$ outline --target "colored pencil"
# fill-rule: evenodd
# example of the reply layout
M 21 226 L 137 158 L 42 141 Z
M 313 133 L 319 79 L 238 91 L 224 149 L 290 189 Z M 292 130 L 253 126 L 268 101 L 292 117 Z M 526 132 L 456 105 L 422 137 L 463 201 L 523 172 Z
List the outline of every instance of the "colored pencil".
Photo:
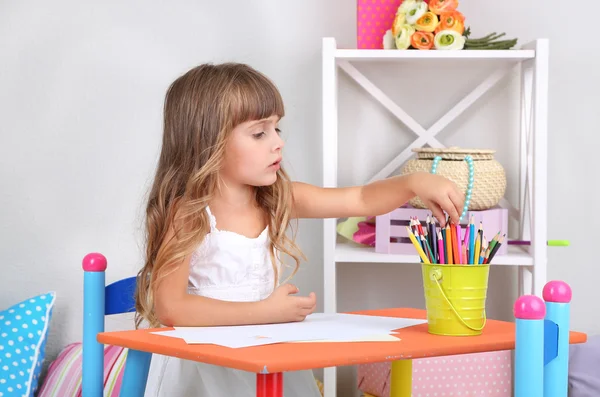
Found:
M 450 264 L 452 263 L 451 252 L 449 249 L 448 245 L 448 241 L 446 236 L 447 234 L 447 228 L 441 228 L 442 237 L 444 249 L 444 253 L 445 259 L 446 264 Z
M 424 235 L 424 234 L 421 223 L 420 221 L 416 220 L 416 222 L 418 229 L 420 235 Z
M 489 256 L 494 247 L 497 243 L 499 236 L 500 232 L 498 232 L 493 238 L 488 247 L 485 254 L 485 259 L 483 263 L 485 264 L 489 263 Z
M 428 239 L 427 228 L 422 228 L 423 232 L 420 236 L 421 243 L 425 252 L 428 256 L 430 261 L 431 261 L 433 264 L 431 255 L 430 253 L 428 249 L 427 251 L 427 245 Z
M 430 262 L 424 252 L 417 240 L 415 236 L 412 232 L 409 227 L 407 227 L 407 231 L 410 239 L 413 244 L 417 250 L 418 253 L 424 263 L 430 263 Z
M 444 246 L 444 242 L 442 237 L 442 233 L 441 231 L 437 231 L 438 250 L 439 256 L 439 263 L 441 264 L 445 264 Z
M 423 235 L 420 235 L 416 236 L 419 241 L 425 254 L 426 255 L 429 262 L 429 263 L 433 263 L 429 250 L 428 251 L 427 246 L 425 243 L 425 239 Z
M 487 249 L 488 245 L 487 239 L 484 238 L 486 237 L 482 237 L 482 246 L 479 260 L 479 264 L 483 264 L 484 262 L 485 257 L 485 253 Z
M 432 248 L 432 237 L 430 231 L 430 224 L 429 217 L 427 218 L 428 222 L 426 222 L 425 227 L 423 230 L 424 232 L 425 241 L 429 247 L 429 248 L 431 252 L 431 256 L 433 257 L 434 253 L 435 252 L 431 250 Z
M 470 231 L 469 250 L 469 262 L 470 264 L 474 264 L 474 255 L 475 235 L 474 215 L 472 213 L 469 227 Z
M 475 217 L 471 213 L 471 219 L 465 227 L 458 224 L 447 223 L 445 227 L 436 227 L 436 219 L 428 215 L 423 225 L 417 217 L 411 217 L 406 227 L 408 235 L 420 258 L 421 262 L 431 264 L 460 264 L 464 265 L 489 264 L 494 258 L 501 246 L 509 242 L 505 235 L 499 230 L 490 241 L 485 238 L 483 222 L 479 221 L 479 227 L 475 229 Z
M 416 227 L 416 222 L 415 218 L 411 217 L 410 220 L 410 227 L 413 233 L 414 234 L 416 235 L 418 231 Z
M 445 224 L 447 225 L 444 231 L 444 238 L 446 242 L 446 260 L 448 264 L 454 264 L 454 260 L 453 249 L 451 231 L 449 224 Z
M 431 247 L 429 243 L 425 237 L 423 236 L 421 236 L 421 238 L 425 247 L 426 247 L 426 251 L 429 257 L 431 263 L 436 263 L 436 261 L 433 255 L 433 252 Z
M 457 264 L 463 264 L 462 255 L 462 243 L 461 236 L 462 236 L 460 223 L 455 226 L 456 230 L 456 242 L 457 246 L 456 247 L 456 251 L 458 254 L 459 261 L 457 261 Z
M 438 251 L 437 236 L 435 223 L 433 218 L 432 218 L 429 224 L 431 240 L 431 246 L 432 244 L 434 258 L 436 258 L 439 256 Z M 429 215 L 428 218 L 429 220 Z
M 482 232 L 481 228 L 481 224 L 480 223 L 480 228 L 477 234 L 474 250 L 473 257 L 473 263 L 475 263 L 479 264 L 480 253 L 481 245 L 481 236 Z
M 470 229 L 468 226 L 466 229 L 465 227 L 465 232 L 463 241 L 463 245 L 466 246 L 467 246 L 467 250 L 468 252 L 469 239 L 470 233 Z
M 411 227 L 415 236 L 420 236 L 419 228 L 418 227 L 419 222 L 416 218 L 412 218 L 414 219 L 411 219 Z M 420 238 L 416 238 L 417 243 L 421 246 L 421 249 L 425 249 L 424 248 L 421 244 L 421 242 Z
M 505 237 L 505 235 L 501 236 L 490 253 L 488 261 L 489 262 L 492 260 L 499 248 L 502 244 Z
M 470 242 L 471 230 L 468 226 L 465 228 L 465 232 L 463 242 L 463 246 L 467 248 L 464 249 L 465 255 L 465 260 L 462 262 L 465 264 L 471 264 L 470 260 L 469 260 L 471 252 L 470 246 Z
M 430 219 L 429 214 L 426 219 L 424 231 L 424 233 L 426 237 L 429 244 L 431 245 L 430 226 Z

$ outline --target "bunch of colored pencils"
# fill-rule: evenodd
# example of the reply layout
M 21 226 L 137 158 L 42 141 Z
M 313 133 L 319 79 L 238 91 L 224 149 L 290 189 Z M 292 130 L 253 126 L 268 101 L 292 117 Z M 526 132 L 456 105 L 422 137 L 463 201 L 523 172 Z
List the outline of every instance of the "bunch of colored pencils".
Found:
M 447 219 L 445 228 L 437 227 L 434 220 L 428 216 L 424 227 L 416 217 L 411 219 L 407 229 L 409 237 L 418 252 L 422 262 L 438 264 L 489 264 L 502 244 L 506 236 L 498 232 L 489 243 L 484 235 L 483 226 L 481 222 L 477 231 L 475 230 L 474 217 L 472 214 L 470 221 L 463 232 L 460 224 L 451 224 Z

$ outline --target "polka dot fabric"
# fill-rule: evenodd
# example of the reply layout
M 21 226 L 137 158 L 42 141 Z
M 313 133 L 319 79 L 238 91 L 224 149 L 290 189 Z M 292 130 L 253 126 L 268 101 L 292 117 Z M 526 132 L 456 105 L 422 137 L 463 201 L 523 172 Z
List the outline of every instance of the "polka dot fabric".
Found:
M 412 397 L 469 397 L 473 396 L 488 397 L 510 397 L 512 393 L 512 386 L 511 355 L 510 351 L 501 351 L 423 359 L 413 360 L 413 374 Z M 378 364 L 361 365 L 358 369 L 358 388 L 362 391 L 377 397 L 389 397 L 390 393 L 389 389 L 390 385 L 389 379 L 390 369 L 390 363 L 376 363 Z
M 390 29 L 394 20 L 395 14 L 402 0 L 357 0 L 357 44 L 359 49 L 383 49 L 382 40 L 386 30 Z
M 47 293 L 23 301 L 5 310 L 0 312 L 0 397 L 18 396 L 23 397 L 33 397 L 36 391 L 45 353 L 45 347 L 49 324 L 55 299 L 55 293 Z
M 357 47 L 360 49 L 383 49 L 382 39 L 386 31 L 391 28 L 397 9 L 403 0 L 357 0 Z

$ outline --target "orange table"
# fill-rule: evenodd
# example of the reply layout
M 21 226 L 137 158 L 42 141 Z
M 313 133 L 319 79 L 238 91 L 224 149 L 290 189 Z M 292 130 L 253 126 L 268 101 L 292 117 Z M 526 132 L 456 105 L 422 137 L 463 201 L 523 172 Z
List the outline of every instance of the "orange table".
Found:
M 285 343 L 235 349 L 214 345 L 187 344 L 181 339 L 153 334 L 157 329 L 110 332 L 99 333 L 97 339 L 100 343 L 125 347 L 134 350 L 165 355 L 257 373 L 257 397 L 281 397 L 282 372 L 319 368 L 416 359 L 429 357 L 515 349 L 515 324 L 511 322 L 488 320 L 482 335 L 465 337 L 438 336 L 427 333 L 427 323 L 400 329 L 398 334 L 401 339 L 397 342 L 345 342 Z M 426 319 L 426 310 L 403 308 L 354 312 L 357 314 Z M 583 343 L 588 339 L 584 333 L 570 332 L 570 343 Z

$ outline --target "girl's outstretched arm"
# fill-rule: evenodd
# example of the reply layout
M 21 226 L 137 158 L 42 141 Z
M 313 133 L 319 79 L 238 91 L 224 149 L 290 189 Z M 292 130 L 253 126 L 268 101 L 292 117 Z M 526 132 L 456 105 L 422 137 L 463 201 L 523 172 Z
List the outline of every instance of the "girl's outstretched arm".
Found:
M 339 218 L 357 216 L 374 216 L 384 214 L 403 205 L 416 195 L 428 206 L 441 225 L 445 226 L 444 210 L 453 222 L 458 222 L 464 204 L 464 194 L 460 192 L 455 184 L 445 177 L 424 172 L 417 172 L 409 175 L 395 176 L 360 186 L 337 188 L 324 188 L 294 181 L 294 195 L 295 217 L 302 218 Z

